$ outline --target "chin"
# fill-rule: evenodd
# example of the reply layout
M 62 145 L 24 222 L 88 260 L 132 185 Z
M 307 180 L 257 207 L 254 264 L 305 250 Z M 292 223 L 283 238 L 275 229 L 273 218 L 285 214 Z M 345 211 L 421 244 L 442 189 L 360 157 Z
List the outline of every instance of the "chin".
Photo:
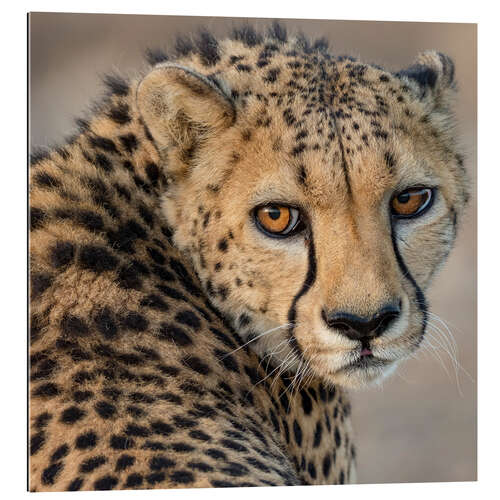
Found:
M 366 358 L 362 358 L 355 362 L 347 365 L 339 369 L 325 373 L 318 373 L 325 383 L 343 387 L 349 389 L 362 389 L 378 385 L 395 371 L 398 361 L 393 360 L 389 361 L 370 356 Z

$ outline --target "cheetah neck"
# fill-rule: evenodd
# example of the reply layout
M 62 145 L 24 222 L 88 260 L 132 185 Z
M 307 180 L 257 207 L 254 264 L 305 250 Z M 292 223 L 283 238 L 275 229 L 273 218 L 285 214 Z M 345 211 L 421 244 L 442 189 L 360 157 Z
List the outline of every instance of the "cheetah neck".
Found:
M 135 85 L 115 80 L 109 99 L 89 122 L 80 121 L 80 133 L 66 145 L 35 161 L 31 169 L 31 334 L 32 364 L 50 353 L 55 369 L 32 382 L 31 415 L 36 418 L 51 399 L 66 401 L 74 396 L 77 384 L 84 385 L 87 392 L 104 391 L 137 380 L 139 367 L 148 361 L 159 369 L 160 377 L 145 367 L 147 378 L 141 382 L 141 388 L 170 383 L 161 377 L 183 363 L 198 372 L 192 377 L 201 391 L 217 393 L 228 375 L 223 366 L 213 365 L 204 375 L 202 366 L 188 365 L 194 359 L 203 359 L 207 352 L 239 345 L 240 340 L 224 323 L 209 303 L 188 261 L 172 246 L 171 231 L 159 215 L 159 197 L 167 183 L 160 166 L 159 155 L 135 108 Z M 244 348 L 231 356 L 236 367 L 230 377 L 232 392 L 242 394 L 236 414 L 252 412 L 261 427 L 269 429 L 282 453 L 291 460 L 301 481 L 307 484 L 337 483 L 353 480 L 354 449 L 352 445 L 347 395 L 339 389 L 327 390 L 318 380 L 291 395 L 281 379 L 267 378 L 256 355 Z M 174 318 L 184 324 L 185 338 L 170 325 Z M 185 358 L 193 343 L 199 355 Z M 190 305 L 195 313 L 187 314 L 185 305 Z M 173 346 L 164 340 L 176 340 Z

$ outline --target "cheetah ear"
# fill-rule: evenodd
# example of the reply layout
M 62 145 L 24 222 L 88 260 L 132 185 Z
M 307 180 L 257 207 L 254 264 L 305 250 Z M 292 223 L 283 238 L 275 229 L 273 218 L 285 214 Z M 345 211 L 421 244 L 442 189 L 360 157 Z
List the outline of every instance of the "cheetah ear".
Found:
M 230 97 L 230 92 L 225 89 L 223 84 L 211 79 L 188 68 L 172 63 L 165 63 L 155 67 L 140 83 L 137 90 L 137 105 L 143 119 L 161 152 L 165 149 L 172 147 L 186 151 L 193 147 L 201 138 L 219 132 L 228 127 L 234 122 L 236 113 L 234 105 Z
M 453 61 L 447 56 L 436 51 L 426 51 L 419 54 L 414 64 L 408 68 L 395 73 L 397 77 L 408 80 L 412 86 L 418 93 L 420 99 L 424 101 L 430 101 L 433 108 L 449 108 L 449 101 L 454 95 L 456 91 L 455 70 Z

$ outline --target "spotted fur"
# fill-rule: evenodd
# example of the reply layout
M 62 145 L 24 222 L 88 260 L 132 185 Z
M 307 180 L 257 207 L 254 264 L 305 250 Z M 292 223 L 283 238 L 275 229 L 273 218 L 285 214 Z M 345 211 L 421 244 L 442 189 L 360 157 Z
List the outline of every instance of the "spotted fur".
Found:
M 30 491 L 103 489 L 328 484 L 354 481 L 354 450 L 349 419 L 350 405 L 345 392 L 320 355 L 316 322 L 321 321 L 321 306 L 349 305 L 361 313 L 396 290 L 406 290 L 411 314 L 410 328 L 399 340 L 402 353 L 414 349 L 425 332 L 425 288 L 435 268 L 449 251 L 467 194 L 462 162 L 455 149 L 450 102 L 454 85 L 452 62 L 434 51 L 424 54 L 410 69 L 394 74 L 352 59 L 331 56 L 325 42 L 290 36 L 276 23 L 264 35 L 244 26 L 222 41 L 203 31 L 196 38 L 179 38 L 173 55 L 150 50 L 151 71 L 135 81 L 111 75 L 106 80 L 109 94 L 90 119 L 79 121 L 80 132 L 61 148 L 33 157 L 30 172 L 30 290 Z M 441 215 L 421 233 L 400 235 L 371 216 L 390 187 L 421 169 L 442 185 Z M 272 196 L 295 197 L 317 217 L 309 233 L 288 247 L 263 239 L 249 223 L 248 208 L 273 185 Z M 396 239 L 404 237 L 408 247 L 400 247 Z M 273 335 L 263 332 L 287 324 Z M 351 215 L 353 205 L 364 220 Z

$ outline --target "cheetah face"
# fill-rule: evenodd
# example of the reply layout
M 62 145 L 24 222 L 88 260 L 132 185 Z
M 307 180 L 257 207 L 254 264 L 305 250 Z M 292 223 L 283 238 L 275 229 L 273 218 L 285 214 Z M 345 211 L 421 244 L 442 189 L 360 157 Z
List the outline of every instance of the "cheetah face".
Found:
M 452 62 L 437 53 L 425 53 L 410 70 L 394 75 L 373 67 L 320 58 L 293 84 L 304 91 L 289 92 L 290 75 L 282 70 L 272 85 L 263 85 L 260 76 L 243 80 L 229 71 L 218 82 L 172 64 L 157 69 L 141 83 L 137 98 L 145 121 L 160 149 L 171 183 L 163 199 L 163 212 L 172 230 L 174 243 L 190 257 L 211 302 L 228 318 L 241 336 L 260 356 L 271 373 L 287 373 L 297 381 L 318 377 L 329 383 L 357 388 L 382 377 L 415 351 L 425 335 L 427 307 L 424 293 L 433 275 L 448 254 L 455 237 L 457 219 L 467 198 L 464 173 L 459 156 L 454 153 L 448 96 L 452 89 Z M 290 60 L 303 65 L 305 59 L 294 56 Z

